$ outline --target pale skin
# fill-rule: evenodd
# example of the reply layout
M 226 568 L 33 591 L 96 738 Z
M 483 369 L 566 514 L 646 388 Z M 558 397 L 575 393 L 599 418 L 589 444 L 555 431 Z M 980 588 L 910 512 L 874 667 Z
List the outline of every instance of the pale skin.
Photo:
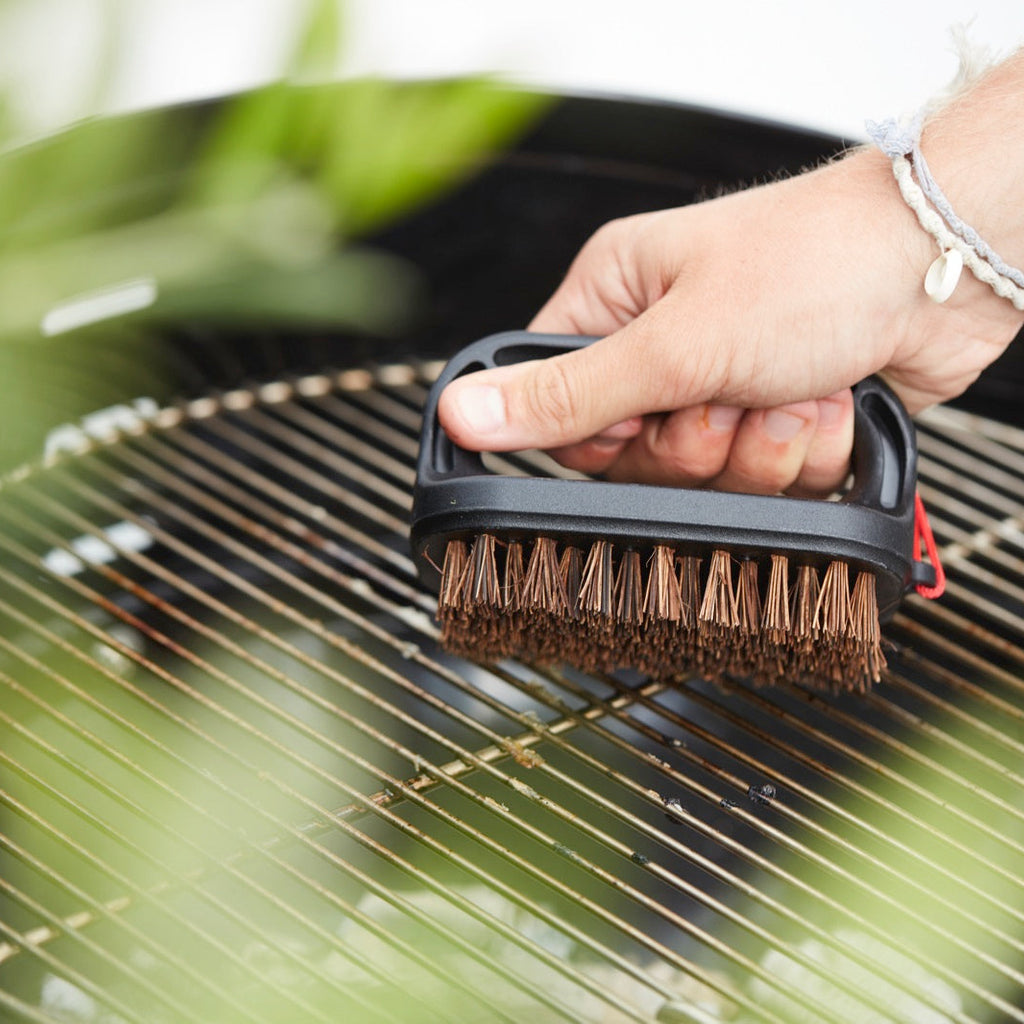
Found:
M 548 449 L 564 466 L 616 479 L 759 492 L 826 493 L 840 484 L 848 472 L 853 430 L 850 386 L 872 373 L 881 373 L 913 413 L 961 394 L 1004 349 L 1021 327 L 1024 315 L 966 272 L 952 296 L 940 306 L 925 295 L 922 278 L 939 249 L 903 202 L 885 155 L 865 148 L 808 173 L 692 206 L 629 217 L 606 224 L 582 248 L 562 284 L 529 325 L 532 331 L 600 335 L 600 342 L 560 357 L 467 375 L 448 386 L 438 406 L 441 423 L 456 442 L 472 450 Z M 1024 51 L 1001 63 L 927 122 L 921 141 L 933 174 L 957 212 L 1011 265 L 1024 268 Z

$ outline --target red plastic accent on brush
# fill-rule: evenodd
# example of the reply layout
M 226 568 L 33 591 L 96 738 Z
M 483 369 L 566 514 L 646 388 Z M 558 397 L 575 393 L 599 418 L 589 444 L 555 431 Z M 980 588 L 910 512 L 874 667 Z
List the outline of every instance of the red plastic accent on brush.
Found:
M 920 541 L 924 541 L 928 560 L 934 569 L 936 581 L 934 586 L 917 585 L 916 590 L 923 598 L 934 599 L 941 597 L 945 590 L 946 578 L 939 556 L 937 547 L 920 494 L 915 491 L 914 542 L 914 560 L 920 562 Z

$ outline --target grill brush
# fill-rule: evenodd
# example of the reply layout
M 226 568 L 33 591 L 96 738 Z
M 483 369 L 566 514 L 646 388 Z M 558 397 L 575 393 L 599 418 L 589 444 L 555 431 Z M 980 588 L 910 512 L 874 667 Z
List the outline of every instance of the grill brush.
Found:
M 454 445 L 437 420 L 437 403 L 444 386 L 463 373 L 551 355 L 590 343 L 592 338 L 507 332 L 476 341 L 453 357 L 436 381 L 425 407 L 413 507 L 411 542 L 421 578 L 437 591 L 443 645 L 452 652 L 482 661 L 510 657 L 549 663 L 564 661 L 591 672 L 630 667 L 659 679 L 750 677 L 763 684 L 803 682 L 838 690 L 866 690 L 885 666 L 880 629 L 909 589 L 935 586 L 935 569 L 918 558 L 919 503 L 916 499 L 916 438 L 910 418 L 893 392 L 876 377 L 854 387 L 855 429 L 852 487 L 838 500 L 803 499 L 591 480 L 505 476 L 488 471 L 481 456 Z

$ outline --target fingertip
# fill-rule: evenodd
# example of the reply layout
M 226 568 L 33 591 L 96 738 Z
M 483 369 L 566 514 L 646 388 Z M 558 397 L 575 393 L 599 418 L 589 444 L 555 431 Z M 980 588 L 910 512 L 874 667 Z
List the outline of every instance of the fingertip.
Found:
M 852 431 L 853 413 L 853 397 L 851 389 L 847 388 L 819 400 L 817 422 L 819 430 L 832 431 Z
M 471 450 L 485 450 L 499 442 L 502 434 L 507 429 L 507 415 L 505 398 L 500 388 L 495 385 L 476 380 L 472 376 L 452 382 L 443 390 L 438 403 L 438 418 L 451 439 L 459 446 Z
M 768 409 L 749 418 L 752 424 L 756 424 L 763 432 L 769 442 L 786 445 L 793 443 L 802 433 L 812 430 L 817 425 L 818 411 L 818 402 L 808 401 Z

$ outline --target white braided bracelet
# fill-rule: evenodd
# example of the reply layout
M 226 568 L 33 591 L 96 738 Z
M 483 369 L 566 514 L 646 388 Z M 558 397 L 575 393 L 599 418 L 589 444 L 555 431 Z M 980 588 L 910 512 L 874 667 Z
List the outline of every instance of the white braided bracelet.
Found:
M 926 273 L 924 284 L 926 293 L 936 302 L 945 302 L 954 291 L 964 267 L 1001 297 L 1008 299 L 1018 310 L 1024 311 L 1024 290 L 1018 282 L 1024 281 L 1022 272 L 1004 264 L 971 228 L 957 218 L 945 197 L 932 180 L 921 156 L 920 161 L 931 191 L 930 197 L 914 178 L 914 158 L 919 155 L 919 137 L 923 117 L 919 114 L 906 130 L 891 120 L 880 124 L 869 122 L 867 128 L 872 138 L 891 159 L 893 173 L 905 202 L 915 214 L 922 228 L 935 239 L 941 251 Z M 938 208 L 929 205 L 929 197 Z
M 976 278 L 992 288 L 997 295 L 1007 299 L 1019 310 L 1024 311 L 1024 290 L 1008 277 L 999 273 L 965 240 L 951 231 L 939 214 L 929 206 L 923 191 L 914 179 L 912 164 L 904 155 L 893 157 L 893 172 L 904 200 L 915 214 L 922 228 L 935 239 L 942 251 L 940 255 L 930 266 L 925 278 L 925 291 L 937 302 L 943 302 L 951 295 L 959 280 L 961 268 L 966 267 Z

